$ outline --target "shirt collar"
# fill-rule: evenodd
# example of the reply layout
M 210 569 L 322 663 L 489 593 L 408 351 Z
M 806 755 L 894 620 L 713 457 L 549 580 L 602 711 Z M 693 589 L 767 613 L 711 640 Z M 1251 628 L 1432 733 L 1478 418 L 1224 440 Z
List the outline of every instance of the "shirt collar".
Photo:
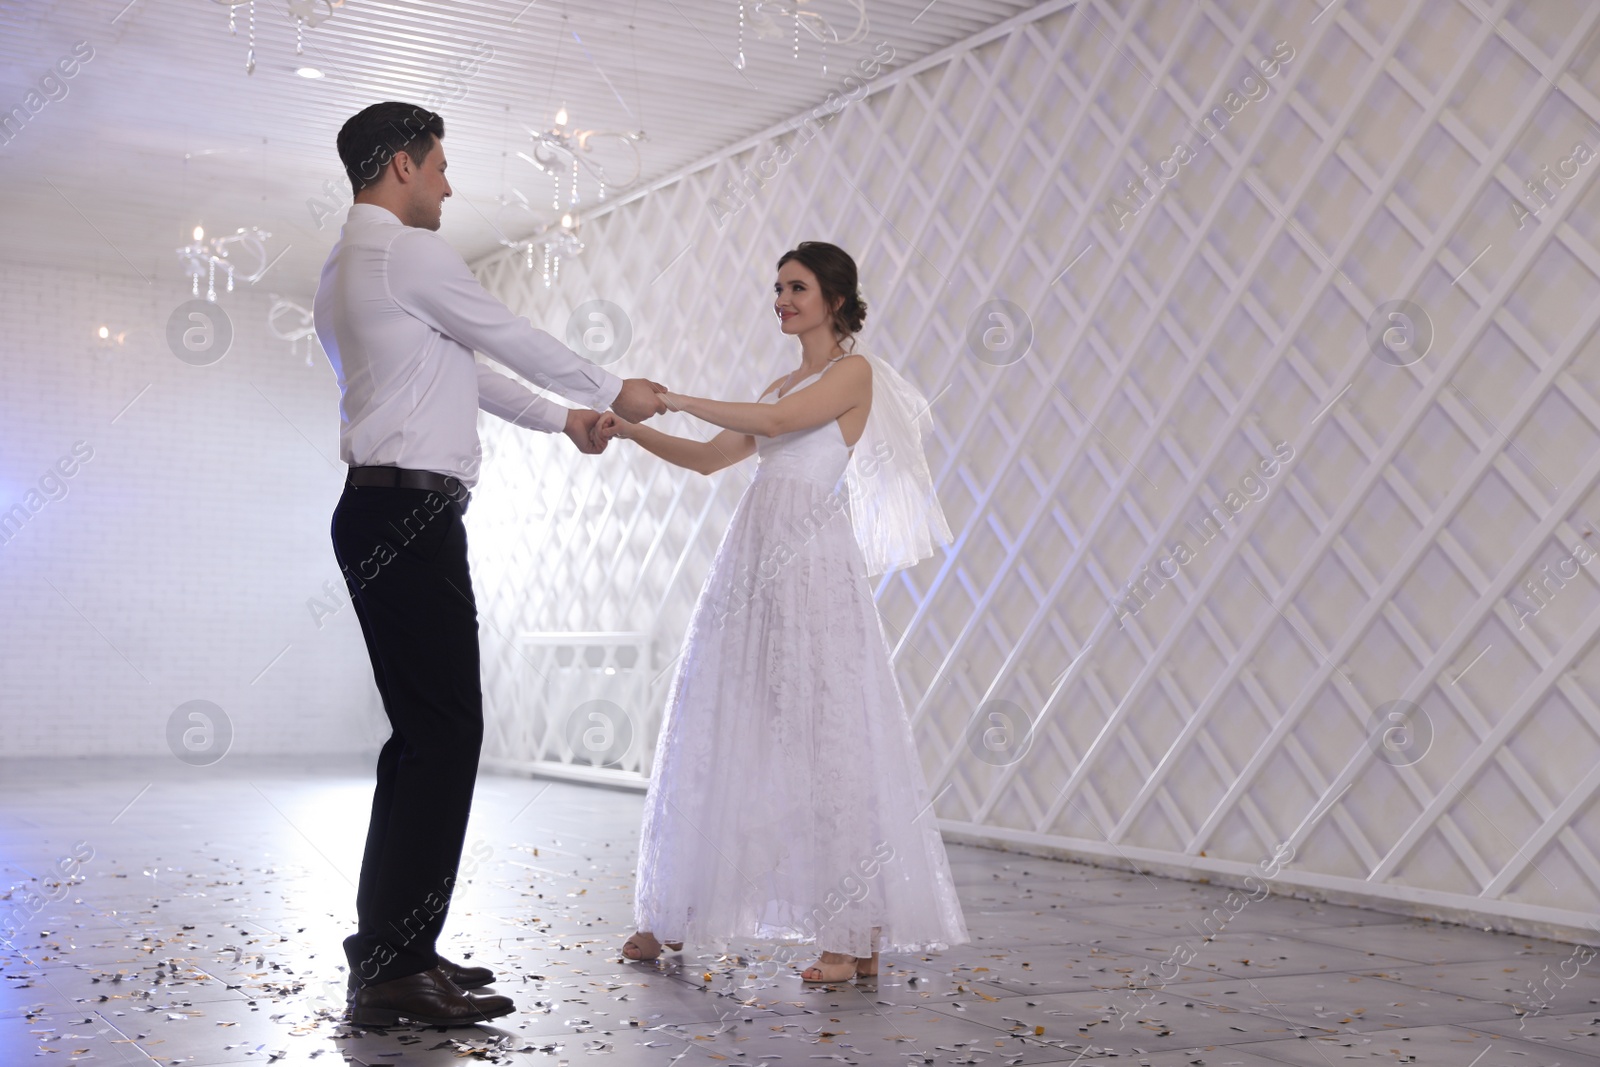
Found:
M 347 221 L 366 221 L 399 224 L 403 225 L 396 215 L 387 209 L 373 203 L 353 203 L 347 211 Z

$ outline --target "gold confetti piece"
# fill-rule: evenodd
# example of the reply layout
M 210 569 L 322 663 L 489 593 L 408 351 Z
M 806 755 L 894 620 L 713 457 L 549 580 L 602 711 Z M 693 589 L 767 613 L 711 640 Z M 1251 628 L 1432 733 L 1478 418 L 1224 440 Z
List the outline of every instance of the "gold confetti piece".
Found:
M 1034 1036 L 1042 1036 L 1045 1032 L 1045 1027 L 1041 1025 L 1036 1025 L 1034 1028 Z

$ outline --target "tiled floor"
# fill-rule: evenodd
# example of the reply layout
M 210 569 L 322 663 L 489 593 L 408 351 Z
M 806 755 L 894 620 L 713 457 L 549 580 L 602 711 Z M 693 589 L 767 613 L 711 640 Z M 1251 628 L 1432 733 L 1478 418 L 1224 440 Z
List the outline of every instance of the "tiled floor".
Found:
M 0 863 L 10 892 L 0 904 L 0 933 L 17 928 L 0 959 L 0 1067 L 31 1062 L 439 1065 L 464 1061 L 615 1067 L 720 1064 L 1078 1064 L 1344 1067 L 1348 1063 L 1402 1063 L 1461 1067 L 1600 1066 L 1600 962 L 1560 944 L 1273 896 L 1247 905 L 1208 943 L 1197 923 L 1227 890 L 965 847 L 950 850 L 974 942 L 935 956 L 890 958 L 877 981 L 820 989 L 802 987 L 792 962 L 756 945 L 741 958 L 667 957 L 653 966 L 623 963 L 616 952 L 629 927 L 632 870 L 640 807 L 638 794 L 502 777 L 481 779 L 467 854 L 477 869 L 452 908 L 448 952 L 495 968 L 520 1010 L 501 1027 L 357 1033 L 339 1022 L 344 978 L 339 940 L 348 930 L 370 779 L 363 763 L 229 759 L 206 769 L 144 761 L 0 762 Z M 1185 967 L 1163 965 L 1182 945 L 1194 954 Z M 60 862 L 75 878 L 57 885 Z

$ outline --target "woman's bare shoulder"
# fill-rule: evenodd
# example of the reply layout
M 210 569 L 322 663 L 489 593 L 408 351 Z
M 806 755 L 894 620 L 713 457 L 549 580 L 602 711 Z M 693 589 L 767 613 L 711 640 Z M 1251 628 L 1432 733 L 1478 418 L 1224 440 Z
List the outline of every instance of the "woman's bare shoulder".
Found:
M 867 358 L 867 354 L 862 352 L 852 352 L 836 358 L 837 365 L 841 368 L 852 368 L 849 373 L 855 375 L 864 374 L 871 375 L 871 363 Z
M 865 389 L 869 388 L 874 376 L 872 366 L 865 353 L 853 352 L 839 358 L 837 362 L 838 373 L 850 380 L 856 388 Z

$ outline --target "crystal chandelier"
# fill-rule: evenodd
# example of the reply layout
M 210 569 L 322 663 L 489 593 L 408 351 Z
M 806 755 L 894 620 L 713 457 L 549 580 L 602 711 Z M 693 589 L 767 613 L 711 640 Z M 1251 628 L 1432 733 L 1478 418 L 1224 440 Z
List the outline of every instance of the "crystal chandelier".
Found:
M 305 341 L 305 366 L 313 366 L 312 349 L 315 333 L 312 311 L 273 292 L 270 296 L 273 302 L 267 313 L 267 330 L 275 337 L 290 343 L 292 353 L 298 350 L 299 342 Z
M 529 271 L 541 264 L 546 288 L 558 279 L 561 256 L 576 256 L 585 248 L 579 236 L 583 207 L 580 191 L 580 172 L 597 186 L 597 201 L 604 202 L 608 191 L 625 191 L 638 181 L 643 169 L 638 144 L 646 138 L 643 131 L 612 131 L 568 128 L 568 114 L 564 105 L 556 114 L 554 127 L 545 131 L 528 131 L 533 141 L 532 154 L 518 151 L 517 156 L 533 165 L 552 179 L 551 209 L 561 213 L 557 221 L 544 223 L 532 236 L 515 242 L 504 238 L 500 242 L 524 255 Z M 594 152 L 593 141 L 617 141 L 631 157 L 631 171 L 625 180 L 615 180 Z M 517 207 L 530 211 L 534 210 L 526 197 L 515 189 L 511 191 L 520 203 L 514 205 L 502 199 L 502 208 Z M 566 202 L 563 206 L 563 184 L 567 187 Z
M 203 227 L 195 226 L 192 243 L 176 250 L 188 275 L 192 277 L 192 294 L 198 297 L 200 276 L 204 273 L 208 282 L 206 300 L 216 301 L 215 278 L 219 268 L 226 274 L 226 291 L 233 291 L 236 273 L 246 282 L 252 283 L 264 274 L 269 264 L 264 242 L 272 235 L 256 227 L 242 228 L 230 235 L 205 239 Z M 240 268 L 241 262 L 253 260 L 254 269 L 246 275 Z M 232 252 L 240 252 L 239 258 L 233 258 Z
M 548 288 L 559 279 L 560 256 L 576 257 L 585 247 L 578 235 L 578 223 L 571 215 L 563 216 L 562 222 L 548 225 L 532 237 L 513 245 L 525 255 L 527 270 L 535 270 L 536 258 L 541 262 L 544 285 Z
M 296 40 L 295 55 L 303 55 L 303 32 L 306 27 L 315 27 L 333 16 L 335 8 L 343 6 L 345 0 L 286 0 L 287 13 L 295 20 Z M 230 34 L 237 35 L 237 10 L 242 7 L 247 8 L 248 30 L 248 45 L 245 69 L 248 74 L 253 74 L 256 65 L 255 56 L 255 10 L 256 0 L 212 0 L 212 2 L 228 8 L 228 26 Z
M 870 30 L 864 0 L 845 0 L 857 13 L 857 25 L 844 36 L 823 16 L 806 6 L 815 0 L 755 0 L 749 7 L 748 22 L 756 37 L 765 40 L 783 40 L 790 34 L 779 24 L 778 19 L 792 20 L 793 58 L 799 59 L 800 33 L 802 27 L 821 44 L 821 74 L 827 74 L 827 49 L 829 44 L 851 44 L 864 40 Z M 745 0 L 738 0 L 738 48 L 735 66 L 742 70 L 745 65 L 743 43 L 747 17 Z

